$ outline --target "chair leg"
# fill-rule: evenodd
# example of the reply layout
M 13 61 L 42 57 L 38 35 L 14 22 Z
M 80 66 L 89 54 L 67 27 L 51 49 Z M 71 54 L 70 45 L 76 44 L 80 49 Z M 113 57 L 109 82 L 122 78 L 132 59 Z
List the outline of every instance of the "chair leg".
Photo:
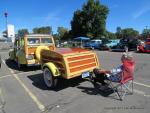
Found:
M 133 94 L 133 79 L 132 82 L 132 90 L 131 94 Z
M 110 82 L 110 86 L 117 95 L 122 102 L 123 99 L 122 99 L 122 94 L 121 95 L 119 94 L 117 87 L 114 87 L 114 85 Z M 114 89 L 115 88 L 115 89 Z
M 108 82 L 110 83 L 108 83 L 111 89 L 113 89 L 114 93 L 116 93 L 120 100 L 122 101 L 127 93 L 130 92 L 132 95 L 133 93 L 133 80 L 129 81 L 128 83 L 124 84 L 120 84 L 116 86 L 113 85 L 111 81 Z M 121 90 L 119 93 L 118 88 L 119 87 L 120 87 L 121 85 Z
M 124 87 L 127 89 L 125 90 L 129 90 L 127 91 L 131 93 L 129 94 L 133 94 L 133 79 L 131 82 L 130 80 L 128 84 L 124 84 Z M 131 90 L 130 88 L 131 85 Z

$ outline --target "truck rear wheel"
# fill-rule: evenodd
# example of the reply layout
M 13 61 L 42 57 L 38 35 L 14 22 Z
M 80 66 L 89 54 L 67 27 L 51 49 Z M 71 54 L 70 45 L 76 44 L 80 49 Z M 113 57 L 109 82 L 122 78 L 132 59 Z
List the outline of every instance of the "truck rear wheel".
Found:
M 58 81 L 56 77 L 55 79 L 52 73 L 48 68 L 44 68 L 43 74 L 44 76 L 44 81 L 47 87 L 50 88 L 55 88 L 57 84 L 57 80 Z

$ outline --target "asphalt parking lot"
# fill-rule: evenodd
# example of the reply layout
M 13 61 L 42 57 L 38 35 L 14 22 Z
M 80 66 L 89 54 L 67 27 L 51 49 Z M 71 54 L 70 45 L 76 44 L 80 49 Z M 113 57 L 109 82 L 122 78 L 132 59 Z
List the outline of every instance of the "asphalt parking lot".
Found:
M 122 113 L 149 113 L 150 109 L 150 73 L 149 75 L 150 69 L 150 54 L 133 53 L 136 63 L 135 75 L 134 86 L 134 95 L 127 95 L 123 101 L 117 100 L 115 94 L 106 95 L 97 88 L 95 88 L 91 82 L 87 80 L 84 80 L 80 78 L 76 78 L 68 81 L 63 79 L 60 80 L 58 89 L 53 90 L 49 90 L 44 84 L 42 76 L 42 72 L 39 67 L 30 67 L 19 71 L 15 62 L 10 61 L 8 58 L 8 51 L 2 51 L 0 52 L 2 59 L 2 67 L 0 70 L 0 86 L 2 93 L 0 104 L 4 104 L 4 108 L 0 110 L 0 113 L 59 113 L 117 113 L 115 112 Z M 96 51 L 102 68 L 111 69 L 120 63 L 121 52 Z

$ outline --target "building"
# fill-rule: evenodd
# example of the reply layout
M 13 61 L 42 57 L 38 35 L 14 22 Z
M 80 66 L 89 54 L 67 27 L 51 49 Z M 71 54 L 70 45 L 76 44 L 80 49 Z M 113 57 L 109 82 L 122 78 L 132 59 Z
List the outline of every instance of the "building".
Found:
M 15 34 L 14 25 L 10 24 L 8 24 L 7 27 L 7 34 L 8 38 L 10 38 L 13 43 L 15 40 Z

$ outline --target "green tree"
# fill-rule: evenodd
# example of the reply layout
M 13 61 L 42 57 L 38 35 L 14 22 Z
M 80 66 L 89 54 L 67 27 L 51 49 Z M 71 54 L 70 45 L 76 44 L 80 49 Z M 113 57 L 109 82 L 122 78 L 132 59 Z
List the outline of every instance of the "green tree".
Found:
M 145 39 L 150 37 L 150 29 L 144 29 L 142 32 L 141 37 L 142 35 L 142 39 Z
M 134 28 L 124 28 L 126 29 L 122 29 L 121 32 L 123 38 L 130 37 L 135 37 L 139 35 L 139 32 L 138 31 L 133 29 Z
M 106 31 L 106 36 L 104 36 L 108 39 L 116 39 L 117 38 L 116 34 L 109 31 Z
M 71 22 L 71 27 L 73 35 L 73 37 L 82 36 L 87 36 L 93 38 L 95 38 L 100 37 L 105 35 L 105 27 L 107 15 L 109 11 L 108 7 L 107 7 L 103 5 L 101 5 L 99 0 L 88 0 L 88 2 L 87 3 L 83 5 L 82 10 L 78 10 L 74 12 L 74 14 L 73 18 Z
M 58 32 L 58 36 L 59 40 L 64 39 L 66 38 L 64 36 L 69 32 L 67 28 L 62 27 L 58 27 L 57 32 Z
M 28 29 L 24 29 L 26 28 L 22 29 L 19 29 L 18 32 L 18 36 L 20 37 L 24 37 L 24 35 L 29 34 Z
M 32 30 L 34 34 L 52 34 L 52 28 L 49 26 L 45 26 L 47 27 L 37 27 L 32 29 L 34 30 Z
M 116 32 L 116 36 L 118 39 L 130 37 L 135 37 L 139 36 L 139 32 L 138 31 L 133 29 L 134 28 L 129 28 L 121 29 L 121 27 L 117 27 Z

